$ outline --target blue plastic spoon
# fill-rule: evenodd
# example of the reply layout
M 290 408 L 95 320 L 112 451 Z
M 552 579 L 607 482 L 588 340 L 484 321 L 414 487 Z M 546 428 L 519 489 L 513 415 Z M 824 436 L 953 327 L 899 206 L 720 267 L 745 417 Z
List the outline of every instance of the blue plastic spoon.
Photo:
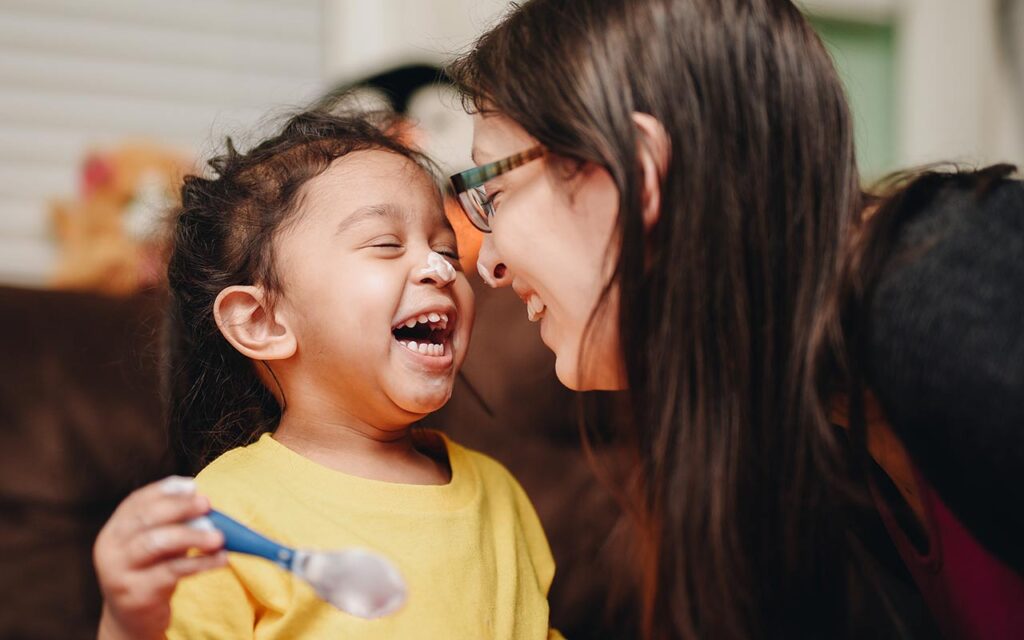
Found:
M 392 563 L 378 554 L 360 549 L 344 549 L 331 552 L 294 549 L 268 539 L 220 512 L 212 509 L 207 515 L 193 520 L 190 525 L 200 529 L 216 529 L 223 532 L 226 550 L 265 558 L 300 577 L 311 585 L 319 597 L 342 611 L 361 618 L 378 618 L 394 612 L 404 604 L 406 597 L 406 587 L 399 573 Z

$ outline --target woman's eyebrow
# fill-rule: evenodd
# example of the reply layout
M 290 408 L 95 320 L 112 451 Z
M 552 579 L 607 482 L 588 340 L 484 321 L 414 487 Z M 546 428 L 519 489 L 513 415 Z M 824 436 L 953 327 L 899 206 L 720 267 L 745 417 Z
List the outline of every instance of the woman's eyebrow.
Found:
M 336 230 L 336 234 L 341 234 L 358 225 L 366 221 L 383 218 L 392 221 L 403 220 L 407 217 L 405 213 L 396 206 L 390 203 L 383 203 L 363 206 L 357 209 L 339 223 Z

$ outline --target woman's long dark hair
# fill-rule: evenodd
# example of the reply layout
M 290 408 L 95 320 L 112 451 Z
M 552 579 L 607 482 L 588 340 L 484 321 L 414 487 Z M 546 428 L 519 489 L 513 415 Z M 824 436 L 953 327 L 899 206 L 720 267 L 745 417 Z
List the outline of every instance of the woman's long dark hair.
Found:
M 193 175 L 185 178 L 181 193 L 182 207 L 176 212 L 168 274 L 171 297 L 166 333 L 168 355 L 166 389 L 171 447 L 183 472 L 194 473 L 225 451 L 252 442 L 262 433 L 275 429 L 282 413 L 281 403 L 256 372 L 254 363 L 234 349 L 218 329 L 213 314 L 214 301 L 222 289 L 234 285 L 262 285 L 271 297 L 280 289 L 274 266 L 274 237 L 300 209 L 303 185 L 326 170 L 333 161 L 357 150 L 380 149 L 408 157 L 426 168 L 427 160 L 398 141 L 396 122 L 388 114 L 335 115 L 329 103 L 290 118 L 278 133 L 243 154 L 227 139 L 227 152 L 209 161 L 215 175 L 209 178 Z
M 638 456 L 642 482 L 646 633 L 651 636 L 691 638 L 838 637 L 847 624 L 847 541 L 836 488 L 845 478 L 840 452 L 824 411 L 828 382 L 827 345 L 838 324 L 833 309 L 841 241 L 860 200 L 851 121 L 844 92 L 828 53 L 800 12 L 788 0 L 531 0 L 516 8 L 448 70 L 467 94 L 470 107 L 507 115 L 556 155 L 607 168 L 619 190 L 618 237 L 622 244 L 613 281 L 620 294 L 619 326 L 633 416 L 623 429 Z M 640 216 L 642 197 L 634 111 L 652 115 L 666 128 L 671 146 L 671 162 L 662 183 L 660 220 L 647 235 Z

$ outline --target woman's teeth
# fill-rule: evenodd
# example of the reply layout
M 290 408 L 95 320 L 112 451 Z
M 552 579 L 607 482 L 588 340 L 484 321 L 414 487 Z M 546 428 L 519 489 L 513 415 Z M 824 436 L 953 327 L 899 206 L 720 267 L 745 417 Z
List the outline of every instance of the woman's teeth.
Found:
M 527 301 L 528 318 L 530 322 L 537 322 L 544 317 L 546 309 L 546 304 L 535 294 L 531 294 Z
M 402 345 L 414 352 L 424 355 L 439 357 L 444 355 L 445 347 L 443 344 L 422 343 L 417 343 L 414 341 L 399 341 Z

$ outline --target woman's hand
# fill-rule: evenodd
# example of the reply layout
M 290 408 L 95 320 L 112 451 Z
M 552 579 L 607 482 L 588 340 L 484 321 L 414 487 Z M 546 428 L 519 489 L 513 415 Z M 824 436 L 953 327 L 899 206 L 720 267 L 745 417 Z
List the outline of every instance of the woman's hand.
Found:
M 164 638 L 164 633 L 170 621 L 170 600 L 178 581 L 191 574 L 226 565 L 226 554 L 222 552 L 223 536 L 219 531 L 198 530 L 187 525 L 188 521 L 210 512 L 209 500 L 195 493 L 194 479 L 172 476 L 135 491 L 121 503 L 98 535 L 94 548 L 94 562 L 105 602 L 98 635 L 99 640 Z M 190 550 L 197 550 L 199 554 L 189 554 Z

